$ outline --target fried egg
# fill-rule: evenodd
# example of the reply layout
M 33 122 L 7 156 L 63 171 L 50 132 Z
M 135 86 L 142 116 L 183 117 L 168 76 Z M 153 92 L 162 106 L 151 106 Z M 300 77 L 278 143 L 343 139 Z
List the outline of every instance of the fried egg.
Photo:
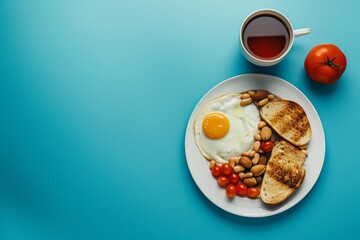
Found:
M 204 157 L 209 160 L 215 160 L 216 162 L 221 164 L 227 162 L 230 157 L 236 156 L 240 156 L 241 153 L 251 150 L 254 140 L 253 136 L 258 130 L 257 126 L 260 120 L 259 112 L 257 108 L 254 104 L 250 104 L 244 107 L 240 106 L 240 94 L 226 94 L 207 103 L 199 112 L 194 121 L 194 132 L 196 145 Z

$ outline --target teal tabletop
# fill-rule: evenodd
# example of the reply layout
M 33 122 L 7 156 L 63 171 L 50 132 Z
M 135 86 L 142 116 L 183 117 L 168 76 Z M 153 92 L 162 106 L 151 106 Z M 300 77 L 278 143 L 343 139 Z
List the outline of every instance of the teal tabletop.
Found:
M 356 0 L 333 2 L 323 0 L 285 1 L 275 0 L 183 1 L 77 0 L 50 1 L 46 0 L 0 0 L 0 239 L 239 239 L 360 239 L 357 217 L 360 213 L 358 180 L 360 165 L 358 153 L 360 129 L 359 99 L 360 89 L 360 60 L 359 27 L 360 17 Z M 188 166 L 185 151 L 185 138 L 188 121 L 195 107 L 205 94 L 216 85 L 231 77 L 250 73 L 265 74 L 279 77 L 299 89 L 310 101 L 320 117 L 325 135 L 326 149 L 323 167 L 315 184 L 306 196 L 294 206 L 280 213 L 265 217 L 247 217 L 229 212 L 210 201 L 196 183 Z M 256 66 L 246 60 L 242 54 L 239 41 L 239 29 L 246 16 L 255 10 L 263 8 L 274 8 L 286 15 L 295 29 L 311 27 L 311 34 L 296 38 L 290 51 L 284 60 L 275 66 L 265 67 Z M 304 68 L 304 61 L 311 48 L 322 43 L 336 44 L 347 56 L 347 68 L 338 82 L 328 85 L 316 83 L 308 77 Z

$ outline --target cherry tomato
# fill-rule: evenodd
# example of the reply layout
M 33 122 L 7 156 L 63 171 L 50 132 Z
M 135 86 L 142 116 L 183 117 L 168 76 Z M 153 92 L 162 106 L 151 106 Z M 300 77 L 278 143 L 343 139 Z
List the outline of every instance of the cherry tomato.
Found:
M 218 183 L 221 187 L 227 187 L 225 186 L 229 185 L 229 178 L 226 176 L 222 176 L 218 177 L 217 181 Z
M 231 184 L 227 186 L 226 189 L 226 193 L 227 197 L 232 198 L 236 196 L 237 190 L 235 186 L 236 185 Z
M 231 165 L 227 163 L 223 163 L 221 166 L 221 170 L 222 174 L 226 175 L 230 175 L 228 174 L 232 173 L 232 167 Z
M 241 183 L 238 183 L 236 187 L 237 193 L 239 196 L 243 196 L 247 195 L 247 191 L 248 189 L 246 185 L 244 183 L 240 182 Z
M 305 60 L 304 65 L 306 71 L 309 77 L 315 81 L 326 84 L 330 84 L 336 82 L 342 75 L 346 68 L 347 62 L 346 58 L 343 52 L 336 46 L 332 44 L 320 44 L 311 49 L 308 54 Z
M 266 142 L 262 142 L 261 144 L 261 148 L 264 152 L 268 152 L 272 151 L 274 145 L 272 141 L 268 141 Z
M 260 190 L 258 188 L 254 187 L 251 187 L 247 189 L 247 194 L 249 198 L 257 198 L 260 193 Z
M 221 167 L 219 165 L 215 165 L 211 170 L 212 175 L 216 177 L 220 176 L 221 172 Z
M 234 173 L 232 173 L 228 176 L 229 178 L 230 183 L 234 184 L 235 185 L 239 182 L 240 178 L 238 174 Z

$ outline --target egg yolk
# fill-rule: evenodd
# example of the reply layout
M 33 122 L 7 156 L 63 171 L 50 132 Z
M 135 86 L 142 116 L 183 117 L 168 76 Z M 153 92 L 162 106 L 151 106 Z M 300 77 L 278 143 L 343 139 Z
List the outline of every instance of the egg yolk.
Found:
M 228 133 L 230 125 L 229 122 L 228 118 L 223 114 L 222 113 L 214 112 L 215 113 L 210 113 L 205 116 L 202 124 L 202 128 L 205 135 L 209 138 L 214 139 L 218 139 L 223 137 Z

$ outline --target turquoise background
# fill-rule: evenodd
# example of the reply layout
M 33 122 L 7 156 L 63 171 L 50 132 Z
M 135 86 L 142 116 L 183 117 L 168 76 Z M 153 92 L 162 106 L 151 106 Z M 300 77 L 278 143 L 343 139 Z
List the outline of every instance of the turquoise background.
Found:
M 335 239 L 360 239 L 356 222 L 360 213 L 359 196 L 359 135 L 360 51 L 358 27 L 360 20 L 357 1 L 351 0 L 336 2 L 321 0 L 288 1 L 276 0 L 183 1 L 77 0 L 52 1 L 44 0 L 0 0 L 0 239 L 290 239 Z M 317 110 L 324 126 L 327 146 L 324 166 L 318 182 L 306 198 L 293 208 L 276 216 L 259 219 L 249 219 L 229 214 L 211 203 L 197 188 L 187 168 L 184 150 L 184 136 L 188 118 L 200 98 L 213 86 L 230 77 L 247 73 L 267 73 L 285 79 L 300 89 L 310 99 Z M 283 62 L 276 66 L 267 68 L 256 67 L 247 62 L 240 53 L 238 33 L 241 22 L 251 12 L 260 8 L 274 8 L 284 13 L 293 23 L 294 28 L 310 27 L 313 33 L 296 39 L 292 50 Z M 330 86 L 320 85 L 309 80 L 304 71 L 303 62 L 309 50 L 319 43 L 332 43 L 338 45 L 348 57 L 348 67 L 341 80 Z

